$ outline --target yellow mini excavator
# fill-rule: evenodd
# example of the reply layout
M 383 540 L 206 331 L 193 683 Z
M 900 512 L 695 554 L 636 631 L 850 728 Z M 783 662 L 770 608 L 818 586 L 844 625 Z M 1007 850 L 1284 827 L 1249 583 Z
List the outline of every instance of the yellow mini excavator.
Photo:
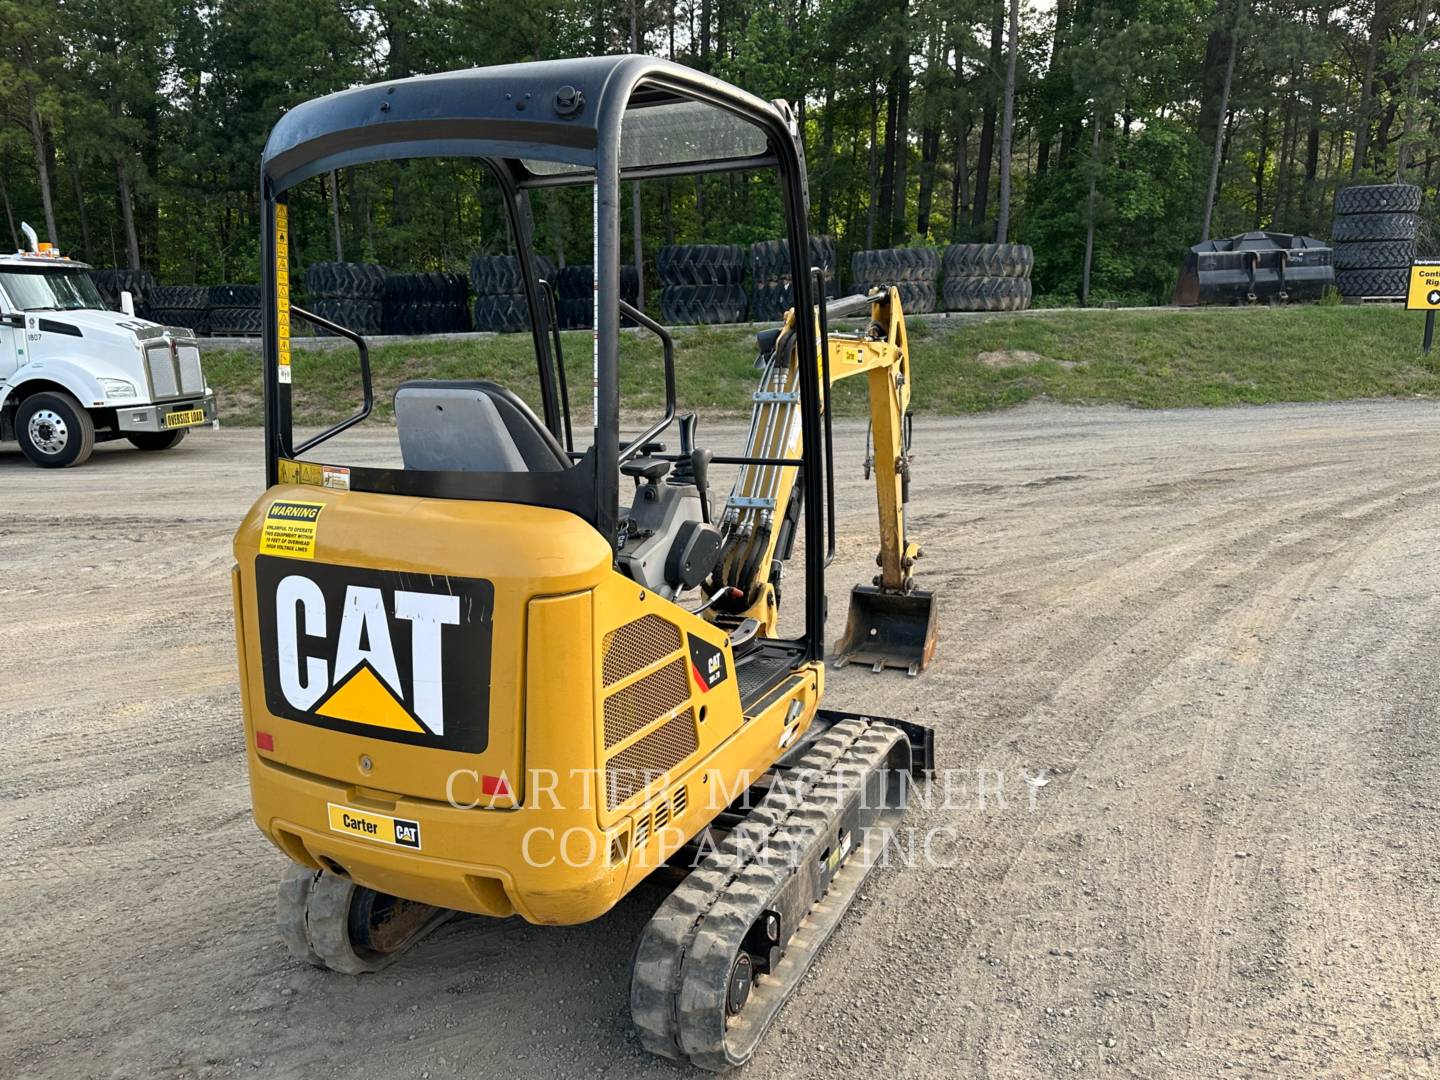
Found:
M 909 784 L 933 768 L 933 734 L 924 726 L 819 708 L 824 685 L 825 570 L 836 542 L 829 393 L 836 380 L 863 373 L 868 382 L 880 540 L 874 584 L 856 588 L 834 661 L 921 672 L 935 650 L 935 602 L 911 578 L 919 550 L 908 534 L 910 359 L 903 314 L 894 288 L 826 303 L 823 275 L 810 267 L 803 148 L 791 110 L 672 63 L 628 55 L 477 69 L 353 89 L 295 107 L 273 128 L 262 158 L 266 487 L 235 536 L 234 603 L 254 819 L 294 864 L 279 884 L 278 931 L 296 957 L 357 976 L 383 968 L 455 912 L 566 925 L 599 918 L 657 869 L 681 879 L 642 931 L 632 975 L 631 1009 L 642 1043 L 655 1053 L 717 1071 L 745 1062 L 852 900 L 904 815 Z M 335 436 L 368 418 L 374 400 L 364 338 L 291 302 L 288 194 L 304 181 L 345 166 L 421 156 L 482 161 L 498 183 L 522 281 L 539 377 L 538 412 L 496 381 L 408 380 L 394 392 L 400 468 L 337 462 Z M 694 415 L 679 412 L 672 336 L 620 294 L 621 182 L 731 170 L 767 171 L 779 179 L 792 264 L 792 309 L 781 326 L 758 334 L 759 379 L 745 453 L 726 457 L 701 446 Z M 574 431 L 553 291 L 536 270 L 529 202 L 533 190 L 569 185 L 594 191 L 593 429 Z M 348 420 L 301 440 L 292 427 L 291 328 L 305 322 L 355 344 L 364 401 Z M 622 317 L 664 354 L 665 414 L 634 436 L 622 436 L 617 367 Z M 803 632 L 781 634 L 781 571 L 801 540 Z M 728 498 L 711 497 L 711 466 L 735 470 Z

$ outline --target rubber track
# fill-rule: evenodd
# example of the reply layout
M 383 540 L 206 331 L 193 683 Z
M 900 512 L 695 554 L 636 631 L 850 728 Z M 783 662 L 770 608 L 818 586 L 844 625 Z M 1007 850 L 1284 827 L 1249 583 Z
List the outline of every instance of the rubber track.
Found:
M 863 858 L 864 840 L 858 837 L 849 862 L 838 870 L 830 892 L 811 908 L 812 914 L 792 933 L 779 971 L 758 981 L 744 1012 L 731 1022 L 724 1011 L 729 968 L 745 936 L 794 869 L 786 853 L 803 853 L 837 823 L 861 779 L 883 765 L 903 736 L 893 727 L 856 721 L 843 721 L 821 735 L 801 759 L 709 856 L 673 891 L 649 922 L 637 948 L 632 983 L 632 1015 L 644 1047 L 659 1055 L 718 1072 L 746 1062 L 869 873 L 870 863 Z M 828 908 L 825 924 L 814 925 L 814 912 Z M 841 890 L 834 884 L 848 874 Z

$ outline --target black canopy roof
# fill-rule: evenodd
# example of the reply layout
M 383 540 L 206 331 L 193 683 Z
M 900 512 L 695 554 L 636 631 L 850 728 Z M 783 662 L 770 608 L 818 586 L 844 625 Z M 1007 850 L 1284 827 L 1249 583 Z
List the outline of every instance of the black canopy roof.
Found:
M 329 169 L 371 161 L 415 157 L 469 156 L 510 159 L 521 182 L 581 182 L 592 176 L 606 139 L 616 139 L 620 166 L 626 173 L 721 160 L 733 167 L 765 162 L 769 140 L 794 131 L 786 106 L 766 102 L 717 79 L 668 61 L 637 54 L 504 65 L 422 76 L 354 88 L 309 101 L 286 113 L 272 130 L 262 158 L 262 171 L 276 193 Z

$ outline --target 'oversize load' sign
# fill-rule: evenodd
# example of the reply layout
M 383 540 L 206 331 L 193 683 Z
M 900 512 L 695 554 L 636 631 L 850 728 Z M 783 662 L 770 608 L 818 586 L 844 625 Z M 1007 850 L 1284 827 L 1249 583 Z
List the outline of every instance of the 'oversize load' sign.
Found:
M 1440 260 L 1415 260 L 1410 269 L 1406 306 L 1408 310 L 1436 311 L 1440 309 Z

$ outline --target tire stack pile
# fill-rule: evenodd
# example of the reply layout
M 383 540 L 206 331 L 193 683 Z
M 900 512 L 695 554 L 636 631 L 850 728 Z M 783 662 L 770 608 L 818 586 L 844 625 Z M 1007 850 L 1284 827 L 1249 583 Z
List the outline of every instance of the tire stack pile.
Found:
M 932 247 L 895 248 L 856 252 L 852 257 L 851 293 L 867 293 L 878 287 L 894 285 L 898 290 L 902 307 L 909 315 L 935 311 L 940 263 L 939 252 Z
M 1335 283 L 1342 296 L 1356 299 L 1403 298 L 1407 291 L 1410 264 L 1415 254 L 1417 215 L 1421 200 L 1420 188 L 1409 184 L 1357 185 L 1337 192 L 1332 230 Z
M 592 329 L 594 306 L 594 284 L 593 265 L 575 265 L 562 268 L 555 272 L 553 279 L 556 295 L 557 312 L 560 328 L 564 330 Z M 625 264 L 621 269 L 620 290 L 622 299 L 638 307 L 640 289 L 640 277 L 634 266 Z
M 521 265 L 517 257 L 512 255 L 492 256 L 477 254 L 470 258 L 470 282 L 475 295 L 473 314 L 474 330 L 493 332 L 517 332 L 527 330 L 530 325 L 529 313 L 524 292 Z M 553 264 L 542 256 L 536 255 L 536 274 L 542 278 L 554 282 L 555 272 Z
M 754 243 L 750 252 L 752 284 L 750 295 L 750 315 L 754 321 L 771 322 L 780 320 L 791 306 L 791 264 L 788 240 L 774 240 Z M 835 253 L 833 242 L 829 237 L 813 236 L 809 238 L 809 266 L 822 268 L 825 272 L 827 297 L 836 296 Z
M 471 329 L 467 278 L 464 274 L 436 272 L 388 274 L 384 279 L 382 309 L 382 330 L 384 334 L 411 335 L 465 332 Z
M 104 269 L 91 271 L 91 277 L 107 306 L 114 311 L 121 311 L 120 295 L 127 291 L 131 293 L 136 315 L 145 318 L 149 305 L 149 295 L 156 285 L 154 276 L 149 271 L 124 269 Z
M 656 262 L 661 288 L 660 302 L 662 321 L 668 325 L 693 325 L 743 322 L 746 316 L 747 298 L 743 283 L 746 256 L 743 248 L 732 245 L 671 245 L 660 249 Z
M 187 328 L 198 334 L 209 333 L 210 289 L 205 286 L 189 285 L 157 286 L 149 290 L 149 319 L 163 325 Z
M 1033 266 L 1033 251 L 1028 245 L 993 244 L 953 244 L 945 249 L 943 259 L 944 268 L 943 303 L 946 311 L 1018 311 L 1028 308 L 1032 295 L 1030 276 Z
M 252 336 L 261 334 L 261 287 L 257 284 L 232 283 L 211 286 L 207 289 L 209 309 L 207 315 L 208 332 L 214 336 Z
M 387 276 L 384 268 L 375 264 L 340 262 L 318 262 L 310 265 L 305 273 L 306 307 L 318 315 L 362 335 L 380 334 L 383 327 L 385 285 Z M 305 334 L 296 328 L 292 331 L 297 337 Z M 316 326 L 315 333 L 325 333 Z

